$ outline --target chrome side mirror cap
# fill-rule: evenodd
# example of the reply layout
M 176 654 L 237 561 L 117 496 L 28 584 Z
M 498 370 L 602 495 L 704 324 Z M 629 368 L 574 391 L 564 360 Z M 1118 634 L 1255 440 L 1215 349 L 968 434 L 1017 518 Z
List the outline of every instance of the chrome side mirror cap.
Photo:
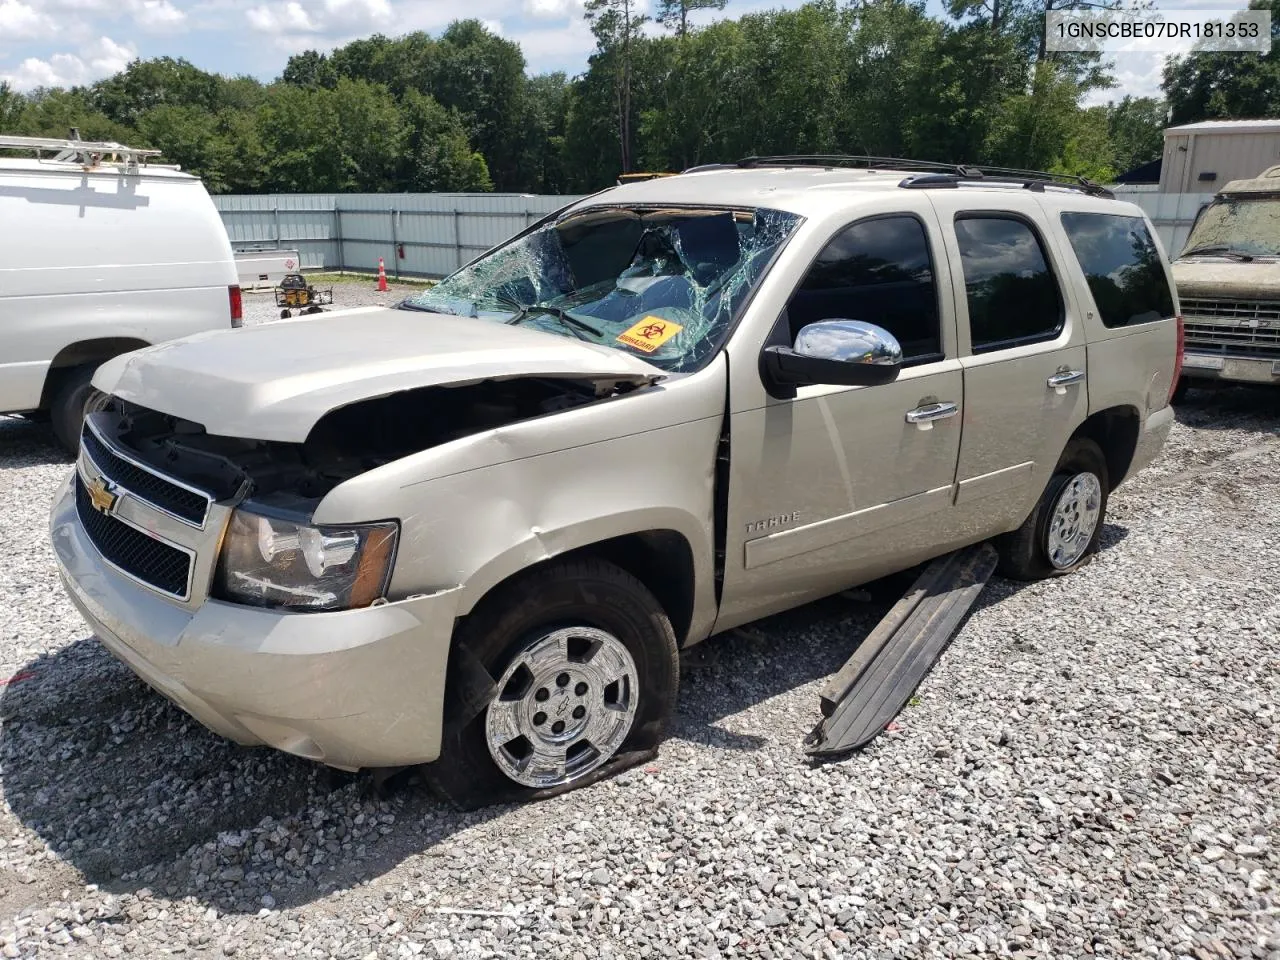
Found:
M 761 354 L 761 374 L 768 393 L 779 398 L 792 397 L 797 386 L 817 384 L 857 386 L 871 386 L 894 381 L 901 369 L 902 349 L 895 337 L 885 329 L 866 322 L 842 319 L 831 319 L 808 324 L 798 333 L 793 347 L 767 346 Z

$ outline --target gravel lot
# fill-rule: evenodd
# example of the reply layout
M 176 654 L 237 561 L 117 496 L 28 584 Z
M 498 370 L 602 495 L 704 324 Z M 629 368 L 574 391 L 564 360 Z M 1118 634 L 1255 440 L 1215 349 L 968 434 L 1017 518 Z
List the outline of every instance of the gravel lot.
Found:
M 42 427 L 0 417 L 0 540 L 9 556 L 0 568 L 0 952 L 3 956 L 398 957 L 703 957 L 1131 956 L 1280 959 L 1280 393 L 1236 390 L 1192 395 L 1164 458 L 1114 497 L 1103 553 L 1078 575 L 1027 587 L 996 581 L 894 730 L 852 760 L 811 766 L 799 746 L 817 717 L 817 691 L 894 598 L 882 590 L 869 602 L 828 600 L 709 643 L 686 656 L 678 723 L 655 763 L 551 802 L 458 815 L 412 783 L 379 799 L 366 778 L 342 778 L 276 753 L 234 747 L 210 735 L 120 667 L 91 637 L 61 592 L 45 537 L 48 500 L 68 467 Z
M 389 306 L 425 289 L 422 285 L 415 285 L 390 283 L 388 292 L 377 292 L 376 279 L 372 277 L 352 276 L 337 280 L 325 279 L 312 282 L 320 289 L 334 288 L 334 305 L 325 310 L 337 310 L 360 306 Z M 243 312 L 246 325 L 255 325 L 280 319 L 281 308 L 276 305 L 273 292 L 267 291 L 245 291 L 243 297 Z

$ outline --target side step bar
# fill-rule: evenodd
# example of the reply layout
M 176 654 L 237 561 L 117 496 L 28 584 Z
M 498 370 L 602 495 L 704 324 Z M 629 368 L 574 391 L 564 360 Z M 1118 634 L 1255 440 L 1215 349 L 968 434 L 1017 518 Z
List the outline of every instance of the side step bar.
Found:
M 932 560 L 906 594 L 872 630 L 841 669 L 830 678 L 820 695 L 823 718 L 805 740 L 809 756 L 830 756 L 848 753 L 867 745 L 900 712 L 958 630 L 960 623 L 995 570 L 998 555 L 992 545 L 984 543 Z

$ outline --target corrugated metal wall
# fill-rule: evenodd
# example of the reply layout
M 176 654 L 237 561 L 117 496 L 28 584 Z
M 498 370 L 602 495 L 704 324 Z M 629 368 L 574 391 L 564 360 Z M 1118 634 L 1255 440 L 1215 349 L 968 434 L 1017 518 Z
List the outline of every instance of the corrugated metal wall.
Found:
M 291 195 L 223 195 L 214 197 L 235 251 L 284 247 L 299 250 L 303 268 L 375 270 L 379 256 L 384 259 L 388 275 L 442 277 L 576 197 L 505 194 L 295 194 Z
M 1166 132 L 1160 189 L 1171 194 L 1190 194 L 1198 191 L 1215 192 L 1231 180 L 1257 177 L 1267 168 L 1280 162 L 1280 132 L 1196 131 L 1184 133 L 1172 130 Z M 1215 174 L 1214 179 L 1201 181 L 1199 177 Z

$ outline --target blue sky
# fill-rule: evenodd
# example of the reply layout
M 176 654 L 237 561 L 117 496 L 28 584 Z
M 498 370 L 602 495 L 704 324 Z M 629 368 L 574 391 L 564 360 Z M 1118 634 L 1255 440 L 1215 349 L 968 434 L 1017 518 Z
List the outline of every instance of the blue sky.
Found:
M 573 74 L 582 70 L 594 42 L 581 17 L 581 0 L 471 0 L 463 6 L 451 0 L 0 0 L 0 77 L 19 89 L 87 83 L 120 70 L 132 57 L 182 56 L 204 69 L 225 73 L 247 73 L 265 80 L 277 76 L 291 53 L 310 48 L 326 50 L 377 31 L 393 35 L 421 29 L 437 34 L 451 21 L 463 16 L 480 18 L 496 31 L 520 43 L 532 72 L 561 69 Z M 1098 98 L 1157 94 L 1162 57 L 1154 54 L 1122 54 L 1114 62 L 1120 87 Z M 801 0 L 730 0 L 724 15 L 734 16 L 754 10 L 798 6 Z M 1160 0 L 1157 9 L 1186 7 L 1235 9 L 1245 5 L 1242 0 Z M 940 0 L 928 0 L 931 12 L 940 9 Z

